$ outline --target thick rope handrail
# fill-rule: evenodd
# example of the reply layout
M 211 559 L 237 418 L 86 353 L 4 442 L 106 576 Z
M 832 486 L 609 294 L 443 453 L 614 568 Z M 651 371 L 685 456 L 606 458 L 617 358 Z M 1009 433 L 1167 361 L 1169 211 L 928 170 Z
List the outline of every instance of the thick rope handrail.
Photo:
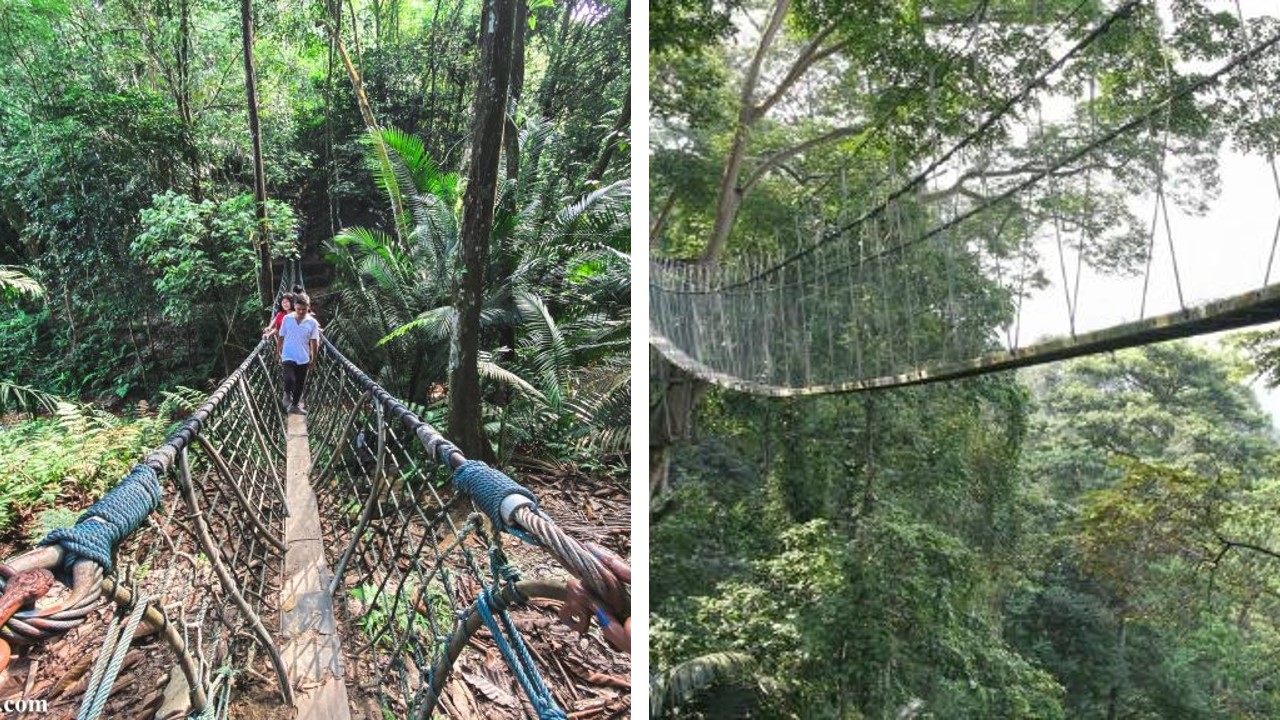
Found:
M 497 492 L 481 492 L 479 496 L 462 486 L 476 478 L 494 479 L 494 475 L 487 472 L 477 472 L 473 464 L 470 470 L 463 471 L 463 483 L 454 482 L 478 502 L 492 503 L 496 499 L 496 514 L 492 504 L 484 506 L 486 513 L 502 520 L 501 527 L 523 531 L 545 549 L 611 611 L 619 619 L 630 618 L 630 598 L 626 585 L 581 543 L 567 534 L 552 520 L 536 509 L 532 493 L 503 474 L 510 486 L 504 485 L 505 490 L 499 499 Z M 470 462 L 460 450 L 435 428 L 420 418 L 341 353 L 327 338 L 322 337 L 322 348 L 358 385 L 384 406 L 385 412 L 396 418 L 418 438 L 432 458 L 455 472 Z
M 144 462 L 154 468 L 160 476 L 166 475 L 173 466 L 182 450 L 188 447 L 207 421 L 214 410 L 231 390 L 252 364 L 269 346 L 269 341 L 263 338 L 243 361 L 173 433 L 157 448 L 145 457 Z
M 139 528 L 150 513 L 161 504 L 163 495 L 155 468 L 145 464 L 137 464 L 125 478 L 86 510 L 72 527 L 55 529 L 39 542 L 39 546 L 60 545 L 64 551 L 62 562 L 68 571 L 78 560 L 85 559 L 93 561 L 109 574 L 114 568 L 114 553 L 121 540 Z

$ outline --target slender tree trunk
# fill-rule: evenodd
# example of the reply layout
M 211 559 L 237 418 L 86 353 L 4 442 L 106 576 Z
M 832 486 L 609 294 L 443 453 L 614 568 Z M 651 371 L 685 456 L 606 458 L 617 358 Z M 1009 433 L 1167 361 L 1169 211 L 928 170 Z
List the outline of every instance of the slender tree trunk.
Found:
M 394 177 L 389 152 L 382 138 L 381 129 L 373 112 L 364 88 L 361 75 L 352 61 L 338 31 L 337 18 L 331 18 L 327 24 L 329 29 L 331 38 L 352 84 L 359 108 L 366 127 L 374 139 L 378 160 L 388 178 Z M 393 213 L 394 233 L 402 248 L 404 247 L 404 239 L 402 235 L 406 215 L 403 207 L 403 199 L 395 185 L 391 184 L 388 191 Z M 358 55 L 359 51 L 358 36 L 354 35 L 356 26 L 354 13 L 352 9 L 352 29 Z
M 480 318 L 497 180 L 509 85 L 515 0 L 488 0 L 481 19 L 481 70 L 476 93 L 472 140 L 471 164 L 464 200 L 464 213 L 461 237 L 462 275 L 455 284 L 454 294 L 459 316 L 458 327 L 454 342 L 449 392 L 449 429 L 462 452 L 478 458 L 491 455 L 483 434 L 478 365 Z
M 594 184 L 602 179 L 608 167 L 610 161 L 621 141 L 626 137 L 630 124 L 630 94 L 629 89 L 624 98 L 624 103 L 619 115 L 606 139 L 595 164 L 586 179 L 588 184 Z
M 511 68 L 509 114 L 507 118 L 505 136 L 506 174 L 507 180 L 514 181 L 518 179 L 520 158 L 518 129 L 515 122 L 516 112 L 523 93 L 525 69 L 525 48 L 528 25 L 528 11 L 527 0 L 518 0 L 515 13 Z
M 192 193 L 197 202 L 203 201 L 202 172 L 199 154 L 195 140 L 194 116 L 191 99 L 192 94 L 190 65 L 191 43 L 190 4 L 189 0 L 179 0 L 179 34 L 176 49 L 177 71 L 177 87 L 176 98 L 184 132 L 184 153 L 192 172 Z
M 1108 700 L 1106 716 L 1107 720 L 1116 720 L 1120 712 L 1120 695 L 1122 686 L 1127 680 L 1127 661 L 1126 657 L 1127 649 L 1127 625 L 1122 614 L 1119 621 L 1118 642 L 1119 667 L 1117 674 L 1108 693 Z
M 671 214 L 673 211 L 677 200 L 678 194 L 677 190 L 673 189 L 664 200 L 656 217 L 650 226 L 649 233 L 649 245 L 652 256 L 659 247 L 659 241 Z
M 514 184 L 519 183 L 520 165 L 519 136 L 515 118 L 523 91 L 525 68 L 525 44 L 528 26 L 528 11 L 527 0 L 516 0 L 514 23 L 509 97 L 504 136 L 506 175 L 507 182 Z M 498 264 L 496 282 L 506 282 L 515 272 L 518 258 L 513 243 L 508 243 L 499 249 L 501 256 Z M 503 349 L 501 357 L 504 362 L 515 362 L 516 328 L 514 323 L 506 323 L 499 328 L 499 341 Z M 500 383 L 495 403 L 504 408 L 508 406 L 512 398 L 512 387 L 507 383 Z M 508 191 L 506 203 L 503 212 L 514 213 L 518 205 L 517 192 Z M 514 298 L 508 298 L 505 303 L 508 310 L 514 313 L 515 309 Z
M 272 305 L 274 293 L 266 203 L 265 181 L 256 91 L 256 84 L 252 53 L 253 41 L 253 24 L 251 0 L 241 0 L 242 34 L 247 103 L 254 167 L 255 214 L 258 220 L 258 232 L 257 245 L 259 264 L 258 281 L 259 301 L 265 309 Z
M 326 0 L 326 10 L 335 23 L 335 33 L 330 34 L 328 42 L 327 67 L 325 85 L 325 115 L 324 128 L 326 145 L 327 193 L 330 236 L 337 235 L 340 222 L 337 206 L 336 195 L 338 184 L 338 171 L 336 159 L 334 155 L 334 140 L 332 116 L 333 76 L 336 54 L 334 37 L 341 35 L 341 17 L 340 6 L 336 0 Z
M 566 0 L 555 44 L 551 51 L 551 55 L 542 85 L 539 91 L 539 106 L 541 116 L 546 119 L 553 117 L 556 91 L 563 59 L 568 38 L 571 18 L 576 6 L 576 0 Z

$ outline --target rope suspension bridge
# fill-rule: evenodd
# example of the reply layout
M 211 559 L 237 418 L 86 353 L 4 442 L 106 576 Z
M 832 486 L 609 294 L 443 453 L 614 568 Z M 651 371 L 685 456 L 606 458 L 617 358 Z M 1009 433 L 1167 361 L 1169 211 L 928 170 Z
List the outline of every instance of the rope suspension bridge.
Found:
M 1042 45 L 1008 63 L 1016 68 L 1039 68 L 944 151 L 935 115 L 958 52 L 922 72 L 917 89 L 931 99 L 926 142 L 936 153 L 912 164 L 899 157 L 899 131 L 888 123 L 898 106 L 871 121 L 859 142 L 883 142 L 884 155 L 845 167 L 811 195 L 822 198 L 798 213 L 793 227 L 777 231 L 772 251 L 710 263 L 655 259 L 650 262 L 650 345 L 673 365 L 703 381 L 745 393 L 781 397 L 864 391 L 954 379 L 1280 320 L 1280 270 L 1274 267 L 1280 232 L 1280 179 L 1275 118 L 1264 91 L 1280 85 L 1280 24 L 1275 16 L 1247 17 L 1238 3 L 1214 18 L 1228 50 L 1215 66 L 1180 59 L 1156 2 L 1128 0 L 1092 23 L 1076 18 L 1082 2 L 1047 30 Z M 1155 72 L 1146 101 L 1104 101 L 1097 88 L 1101 72 L 1088 66 L 1108 43 L 1112 51 L 1144 33 L 1156 34 L 1165 67 Z M 1221 155 L 1204 117 L 1225 115 L 1235 146 L 1227 188 L 1250 195 L 1242 209 L 1221 211 L 1212 230 L 1196 219 L 1211 203 L 1210 184 Z M 968 36 L 955 38 L 952 48 L 982 44 L 981 22 L 974 22 Z M 1223 230 L 1231 211 L 1255 221 L 1246 229 Z
M 535 494 L 494 468 L 467 458 L 442 434 L 362 372 L 326 338 L 309 383 L 310 415 L 285 414 L 273 343 L 264 339 L 175 432 L 69 528 L 52 531 L 37 548 L 0 565 L 0 664 L 10 663 L 10 646 L 48 644 L 90 628 L 104 598 L 116 604 L 98 654 L 81 657 L 56 683 L 33 691 L 40 669 L 27 663 L 22 700 L 79 698 L 77 720 L 105 717 L 171 718 L 276 717 L 318 718 L 466 716 L 473 713 L 447 705 L 446 683 L 458 658 L 482 628 L 523 695 L 523 712 L 543 719 L 568 717 L 538 668 L 550 660 L 525 643 L 507 611 L 539 597 L 562 601 L 581 590 L 619 621 L 630 616 L 629 582 L 604 558 L 608 552 L 573 539 L 540 509 Z M 524 579 L 504 551 L 503 537 L 514 536 L 546 553 L 575 579 Z M 237 696 L 247 680 L 269 690 L 266 697 Z M 287 269 L 283 289 L 302 281 L 295 263 Z M 264 706 L 282 708 L 286 715 L 264 715 Z M 347 694 L 353 680 L 365 697 Z

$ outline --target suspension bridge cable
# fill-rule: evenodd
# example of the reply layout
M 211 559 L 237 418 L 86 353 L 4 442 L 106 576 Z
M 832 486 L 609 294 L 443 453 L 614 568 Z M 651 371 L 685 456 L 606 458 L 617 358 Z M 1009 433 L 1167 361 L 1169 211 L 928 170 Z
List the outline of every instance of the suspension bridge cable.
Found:
M 980 124 L 949 149 L 875 206 L 841 227 L 836 228 L 805 248 L 785 257 L 768 268 L 743 280 L 721 286 L 723 290 L 752 282 L 774 273 L 782 267 L 811 254 L 820 247 L 839 237 L 844 233 L 884 213 L 891 203 L 911 192 L 924 183 L 935 170 L 980 138 L 1015 107 L 1025 100 L 1051 76 L 1072 58 L 1090 46 L 1109 31 L 1114 24 L 1130 15 L 1136 7 L 1146 0 L 1129 0 L 1113 11 L 1108 17 L 1012 96 L 1008 98 Z M 1084 6 L 1083 1 L 1077 8 Z
M 1203 76 L 1156 102 L 1145 111 L 1078 148 L 1061 156 L 1043 168 L 1028 172 L 1028 177 L 994 196 L 939 224 L 917 237 L 894 246 L 868 255 L 864 260 L 874 260 L 899 254 L 907 249 L 919 245 L 981 213 L 1009 200 L 1057 171 L 1075 163 L 1097 149 L 1110 143 L 1120 136 L 1146 123 L 1168 106 L 1214 83 L 1241 65 L 1254 60 L 1257 56 L 1280 43 L 1280 30 L 1260 44 L 1238 54 L 1211 74 Z M 815 244 L 777 265 L 744 280 L 710 288 L 675 289 L 660 287 L 663 292 L 678 295 L 709 295 L 746 286 L 754 281 L 766 278 L 783 266 L 811 253 L 819 247 Z M 829 268 L 818 279 L 824 279 L 841 268 Z M 788 287 L 784 284 L 775 287 Z

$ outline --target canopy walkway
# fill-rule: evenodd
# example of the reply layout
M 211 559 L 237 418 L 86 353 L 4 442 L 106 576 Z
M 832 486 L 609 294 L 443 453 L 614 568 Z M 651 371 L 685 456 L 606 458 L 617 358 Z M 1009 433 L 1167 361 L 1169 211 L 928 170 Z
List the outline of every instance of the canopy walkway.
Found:
M 536 598 L 566 599 L 566 577 L 521 578 L 502 539 L 513 537 L 551 558 L 617 619 L 629 617 L 629 586 L 601 559 L 600 550 L 573 539 L 540 509 L 534 494 L 499 471 L 467 458 L 437 430 L 372 380 L 325 338 L 307 389 L 308 416 L 285 415 L 273 343 L 263 340 L 169 438 L 69 528 L 52 532 L 38 548 L 1 565 L 0 613 L 35 603 L 4 618 L 3 642 L 54 649 L 65 636 L 102 638 L 103 598 L 115 603 L 98 653 L 71 658 L 71 669 L 48 678 L 27 658 L 9 668 L 25 700 L 78 704 L 78 717 L 196 718 L 246 717 L 353 718 L 473 716 L 479 711 L 452 704 L 446 688 L 451 669 L 468 646 L 483 648 L 488 665 L 506 668 L 522 699 L 495 682 L 484 694 L 517 712 L 542 718 L 565 718 L 568 695 L 541 678 L 553 657 L 525 643 L 507 610 Z M 64 584 L 46 597 L 52 573 Z
M 1094 73 L 1084 65 L 1092 46 L 1112 36 L 1144 32 L 1157 8 L 1129 0 L 1093 26 L 1072 27 L 1066 17 L 1033 53 L 1060 48 L 1053 60 L 954 143 L 912 168 L 896 157 L 895 130 L 876 117 L 867 133 L 887 145 L 889 170 L 851 165 L 830 178 L 790 227 L 776 232 L 772 250 L 710 262 L 657 259 L 650 262 L 650 346 L 683 371 L 710 383 L 745 393 L 783 397 L 875 390 L 972 376 L 1280 319 L 1280 284 L 1273 266 L 1280 233 L 1280 187 L 1273 111 L 1258 93 L 1274 84 L 1280 34 L 1274 17 L 1248 18 L 1235 7 L 1238 24 L 1224 41 L 1233 52 L 1215 68 L 1184 63 L 1176 82 L 1170 69 L 1154 101 L 1098 112 Z M 1176 127 L 1193 111 L 1205 114 L 1232 114 L 1233 150 L 1224 158 L 1193 131 Z M 1224 195 L 1215 210 L 1206 166 L 1221 161 L 1229 165 Z M 928 68 L 919 92 L 934 93 L 951 69 Z M 1071 104 L 1075 116 L 1053 117 L 1052 109 Z M 1010 59 L 1014 67 L 1037 62 L 1031 57 Z M 956 42 L 982 42 L 977 32 Z M 1217 226 L 1200 221 L 1206 210 Z

